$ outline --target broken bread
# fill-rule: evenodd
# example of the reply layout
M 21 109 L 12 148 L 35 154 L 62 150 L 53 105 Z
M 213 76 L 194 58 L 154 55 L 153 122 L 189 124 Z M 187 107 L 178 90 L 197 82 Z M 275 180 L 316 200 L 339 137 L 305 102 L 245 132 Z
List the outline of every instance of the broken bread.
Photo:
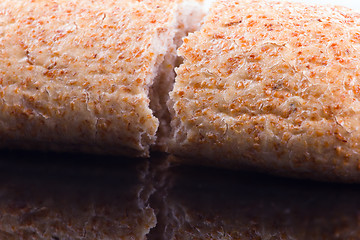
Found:
M 177 158 L 202 164 L 234 168 L 260 169 L 287 175 L 350 181 L 360 181 L 359 163 L 360 159 L 360 72 L 359 68 L 360 62 L 360 14 L 344 7 L 316 6 L 294 3 L 257 0 L 218 0 L 210 9 L 201 30 L 189 35 L 179 49 L 179 53 L 184 59 L 184 63 L 177 70 L 177 76 L 169 105 L 172 112 L 172 138 L 170 142 L 170 150 Z
M 360 117 L 360 87 L 358 66 L 360 62 L 357 52 L 360 47 L 360 14 L 343 7 L 319 6 L 260 0 L 219 0 L 212 4 L 201 30 L 197 31 L 211 1 L 171 0 L 112 0 L 106 1 L 68 0 L 5 0 L 0 3 L 0 144 L 1 148 L 44 149 L 67 151 L 76 151 L 148 157 L 150 150 L 167 152 L 179 159 L 202 164 L 233 168 L 246 168 L 268 170 L 282 174 L 359 181 L 360 137 L 359 123 Z M 177 54 L 177 49 L 187 34 L 194 31 L 185 40 Z M 179 65 L 175 84 L 173 89 L 175 75 L 174 68 Z
M 152 86 L 156 86 L 156 91 L 172 86 L 174 76 L 173 69 L 176 62 L 176 46 L 187 32 L 197 29 L 203 13 L 198 2 L 169 0 L 145 1 L 127 0 L 102 0 L 98 1 L 80 0 L 38 0 L 34 1 L 20 0 L 3 0 L 0 4 L 0 146 L 4 147 L 92 152 L 147 157 L 152 145 L 162 146 L 156 135 L 161 121 L 167 117 L 156 106 L 162 97 L 152 91 Z M 161 73 L 169 73 L 169 77 L 161 77 Z

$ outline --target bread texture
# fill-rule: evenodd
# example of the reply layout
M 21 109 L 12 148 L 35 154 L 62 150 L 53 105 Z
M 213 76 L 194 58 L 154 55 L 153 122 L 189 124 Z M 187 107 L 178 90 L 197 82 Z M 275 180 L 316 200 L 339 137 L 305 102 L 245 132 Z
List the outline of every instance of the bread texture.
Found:
M 165 0 L 150 1 L 122 0 L 102 0 L 98 1 L 82 0 L 38 0 L 34 1 L 22 0 L 5 0 L 0 2 L 0 147 L 80 151 L 147 157 L 151 145 L 156 145 L 159 120 L 151 108 L 150 89 L 159 79 L 160 72 L 172 72 L 175 63 L 173 59 L 176 54 L 176 43 L 190 28 L 182 23 L 187 17 L 192 17 L 196 8 L 183 12 L 182 5 L 187 1 Z M 173 74 L 165 82 L 167 88 L 173 84 Z M 172 59 L 164 59 L 168 55 Z
M 360 159 L 360 108 L 359 81 L 360 14 L 344 7 L 318 6 L 283 2 L 235 0 L 218 0 L 211 8 L 200 31 L 189 35 L 179 49 L 179 53 L 184 59 L 184 64 L 177 69 L 177 78 L 171 96 L 170 106 L 173 110 L 171 152 L 184 159 L 195 158 L 194 162 L 232 168 L 245 167 L 267 170 L 280 173 L 350 181 L 360 181 L 359 163 Z
M 199 29 L 201 22 L 205 15 L 206 11 L 205 4 L 201 1 L 178 1 L 177 20 L 177 24 L 175 28 L 176 32 L 171 46 L 169 47 L 164 59 L 158 69 L 157 75 L 152 86 L 151 86 L 149 95 L 150 99 L 150 107 L 153 111 L 155 116 L 159 119 L 159 126 L 157 132 L 157 138 L 156 143 L 152 148 L 152 150 L 166 152 L 168 148 L 168 141 L 171 130 L 170 127 L 170 123 L 171 119 L 169 110 L 167 107 L 167 103 L 169 100 L 169 93 L 173 87 L 175 76 L 174 68 L 179 66 L 182 60 L 177 54 L 177 49 L 182 44 L 182 40 L 189 32 L 193 32 Z
M 150 150 L 168 152 L 180 160 L 194 163 L 232 168 L 246 168 L 270 171 L 285 175 L 317 177 L 324 179 L 360 181 L 360 139 L 360 83 L 359 78 L 360 14 L 344 7 L 319 6 L 260 0 L 201 1 L 181 0 L 102 0 L 98 1 L 82 0 L 3 0 L 0 4 L 0 148 L 13 148 L 100 153 L 149 158 Z M 200 31 L 197 32 L 209 7 L 210 11 Z

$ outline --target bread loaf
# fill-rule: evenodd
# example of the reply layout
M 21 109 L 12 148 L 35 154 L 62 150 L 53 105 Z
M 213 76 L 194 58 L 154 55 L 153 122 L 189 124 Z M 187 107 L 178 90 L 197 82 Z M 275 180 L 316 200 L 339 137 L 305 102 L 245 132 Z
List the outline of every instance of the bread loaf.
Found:
M 4 147 L 80 151 L 145 157 L 149 155 L 150 145 L 161 145 L 156 135 L 164 114 L 157 107 L 157 101 L 162 101 L 165 96 L 158 94 L 171 87 L 174 78 L 173 69 L 176 62 L 176 46 L 187 32 L 194 30 L 199 24 L 202 13 L 197 2 L 169 0 L 146 1 L 124 0 L 103 0 L 99 1 L 79 0 L 38 0 L 34 1 L 22 0 L 2 0 L 0 6 L 0 145 Z M 156 91 L 151 90 L 156 85 Z
M 178 68 L 174 89 L 171 93 L 172 127 L 171 153 L 186 159 L 195 158 L 194 162 L 232 168 L 245 167 L 267 170 L 283 174 L 360 181 L 360 139 L 360 87 L 359 72 L 360 59 L 359 55 L 360 43 L 360 14 L 344 7 L 318 6 L 283 2 L 235 0 L 219 0 L 211 8 L 200 31 L 188 35 L 178 52 L 184 59 L 184 63 Z
M 3 0 L 0 5 L 0 147 L 80 151 L 148 157 L 150 149 L 164 151 L 194 163 L 233 168 L 253 168 L 286 174 L 356 181 L 360 180 L 359 168 L 360 152 L 359 108 L 360 88 L 359 76 L 360 14 L 344 7 L 316 6 L 293 3 L 258 0 L 218 0 L 212 5 L 201 30 L 189 35 L 177 54 L 176 50 L 185 35 L 198 29 L 209 1 L 171 0 L 144 1 L 126 0 L 95 1 L 83 0 L 36 0 Z M 182 62 L 178 54 L 185 60 L 178 69 L 174 87 L 174 68 Z

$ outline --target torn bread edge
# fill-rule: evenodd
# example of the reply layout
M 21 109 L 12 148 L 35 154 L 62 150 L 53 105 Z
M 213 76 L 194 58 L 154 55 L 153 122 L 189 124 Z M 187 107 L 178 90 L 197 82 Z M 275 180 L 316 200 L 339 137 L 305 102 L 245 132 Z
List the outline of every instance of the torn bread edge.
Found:
M 176 75 L 174 69 L 182 63 L 182 58 L 177 54 L 177 50 L 181 45 L 184 37 L 185 37 L 190 33 L 199 30 L 203 19 L 206 15 L 208 7 L 208 2 L 188 1 L 182 1 L 177 6 L 176 16 L 173 28 L 174 30 L 168 40 L 169 44 L 165 55 L 160 64 L 156 68 L 156 75 L 149 89 L 150 107 L 152 110 L 155 117 L 159 120 L 159 124 L 156 135 L 156 142 L 151 146 L 152 150 L 166 152 L 168 151 L 167 144 L 170 137 L 171 127 L 170 128 L 171 116 L 170 112 L 171 108 L 167 107 L 169 100 L 169 93 L 173 88 Z
M 1 91 L 2 99 L 0 119 L 0 148 L 40 150 L 64 152 L 80 152 L 138 157 L 150 157 L 150 148 L 166 151 L 166 140 L 170 121 L 166 103 L 175 78 L 174 67 L 180 62 L 176 52 L 184 37 L 190 32 L 198 29 L 201 21 L 205 14 L 203 1 L 169 0 L 149 1 L 119 0 L 87 5 L 88 1 L 84 0 L 75 2 L 60 0 L 50 3 L 6 0 L 0 3 L 0 23 L 0 35 Z M 62 29 L 69 21 L 76 30 L 69 30 L 69 34 L 58 35 L 57 29 Z M 78 11 L 87 13 L 78 18 Z M 94 26 L 99 27 L 100 31 L 94 32 Z M 97 50 L 103 55 L 100 60 Z M 52 38 L 59 38 L 58 43 Z M 97 20 L 98 15 L 103 18 Z M 75 43 L 79 39 L 79 46 Z

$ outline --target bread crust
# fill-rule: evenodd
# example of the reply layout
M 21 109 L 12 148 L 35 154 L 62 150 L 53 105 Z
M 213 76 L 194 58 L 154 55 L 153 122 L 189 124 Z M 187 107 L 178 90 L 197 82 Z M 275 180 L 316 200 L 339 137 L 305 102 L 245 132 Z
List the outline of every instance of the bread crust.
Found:
M 44 1 L 3 0 L 0 5 L 0 147 L 39 148 L 57 150 L 71 150 L 135 156 L 149 156 L 149 146 L 155 143 L 159 121 L 154 115 L 149 106 L 150 99 L 148 93 L 162 61 L 175 36 L 176 16 L 176 1 L 164 0 L 155 1 L 115 0 L 104 0 L 96 1 L 82 0 L 76 1 L 58 0 Z
M 170 95 L 173 109 L 171 152 L 178 156 L 200 159 L 201 163 L 227 167 L 241 167 L 245 166 L 315 177 L 328 177 L 339 180 L 359 181 L 360 139 L 360 94 L 359 66 L 360 32 L 360 14 L 344 7 L 315 6 L 282 2 L 235 0 L 219 0 L 213 6 L 201 30 L 188 36 L 179 50 L 179 54 L 184 57 L 184 64 L 177 69 L 177 76 L 174 88 Z

